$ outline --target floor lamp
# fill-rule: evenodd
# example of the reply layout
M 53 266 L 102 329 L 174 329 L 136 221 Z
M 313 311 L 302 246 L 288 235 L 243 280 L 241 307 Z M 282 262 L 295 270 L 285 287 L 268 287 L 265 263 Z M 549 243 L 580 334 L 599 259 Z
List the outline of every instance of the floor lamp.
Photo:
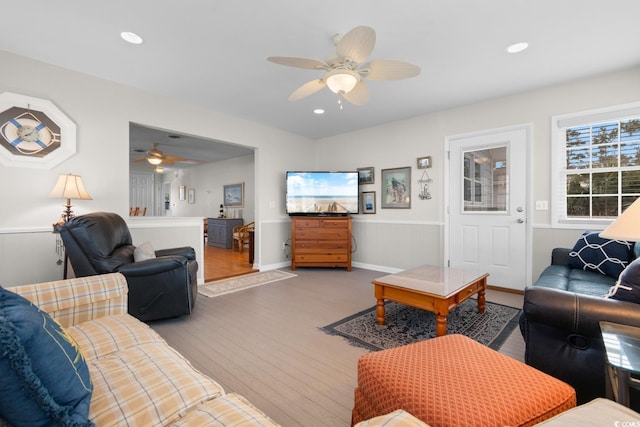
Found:
M 53 232 L 58 234 L 60 226 L 74 216 L 71 207 L 71 199 L 88 200 L 92 200 L 84 185 L 80 176 L 72 174 L 60 175 L 54 187 L 49 194 L 49 198 L 59 198 L 66 199 L 66 203 L 65 208 L 58 222 L 53 225 Z M 65 249 L 64 252 L 64 267 L 63 278 L 67 280 L 68 262 L 68 257 Z M 64 247 L 60 243 L 57 247 Z

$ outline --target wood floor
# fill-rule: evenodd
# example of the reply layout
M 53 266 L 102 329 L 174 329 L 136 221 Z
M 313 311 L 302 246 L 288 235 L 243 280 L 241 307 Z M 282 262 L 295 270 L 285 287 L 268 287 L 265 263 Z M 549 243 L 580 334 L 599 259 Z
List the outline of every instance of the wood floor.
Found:
M 204 250 L 204 272 L 205 282 L 226 278 L 249 273 L 256 271 L 248 261 L 248 251 L 246 247 L 241 254 L 238 250 L 226 249 L 205 245 Z
M 202 372 L 218 381 L 229 392 L 238 392 L 283 426 L 325 427 L 336 426 L 349 426 L 353 401 L 353 392 L 357 379 L 356 365 L 359 357 L 367 351 L 350 345 L 342 338 L 325 334 L 319 328 L 374 305 L 372 280 L 386 273 L 355 268 L 350 273 L 343 269 L 300 268 L 295 271 L 296 277 L 213 298 L 198 296 L 194 312 L 182 318 L 153 322 L 149 324 Z M 524 354 L 524 344 L 519 332 L 515 330 L 500 351 L 521 361 Z M 518 307 L 522 307 L 522 296 L 494 291 L 487 291 L 487 300 Z

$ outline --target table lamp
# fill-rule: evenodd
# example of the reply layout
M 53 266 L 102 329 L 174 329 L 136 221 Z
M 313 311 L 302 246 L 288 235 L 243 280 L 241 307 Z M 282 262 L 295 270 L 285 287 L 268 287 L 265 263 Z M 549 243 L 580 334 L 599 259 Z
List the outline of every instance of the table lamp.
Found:
M 60 175 L 54 187 L 49 194 L 49 198 L 59 198 L 66 199 L 66 203 L 65 208 L 58 223 L 54 224 L 54 229 L 58 226 L 63 224 L 74 216 L 71 207 L 71 199 L 92 200 L 92 198 L 86 190 L 80 176 L 72 174 L 67 174 L 65 175 Z
M 614 221 L 599 234 L 600 237 L 607 239 L 629 241 L 636 242 L 640 241 L 640 198 L 638 198 Z

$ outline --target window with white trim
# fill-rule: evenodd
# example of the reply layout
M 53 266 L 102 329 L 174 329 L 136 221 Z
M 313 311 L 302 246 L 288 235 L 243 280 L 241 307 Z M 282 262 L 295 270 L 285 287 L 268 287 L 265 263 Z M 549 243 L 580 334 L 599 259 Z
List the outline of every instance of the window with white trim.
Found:
M 553 213 L 555 224 L 602 225 L 617 217 L 640 196 L 640 103 L 556 117 L 552 118 L 553 138 L 553 198 L 556 207 Z

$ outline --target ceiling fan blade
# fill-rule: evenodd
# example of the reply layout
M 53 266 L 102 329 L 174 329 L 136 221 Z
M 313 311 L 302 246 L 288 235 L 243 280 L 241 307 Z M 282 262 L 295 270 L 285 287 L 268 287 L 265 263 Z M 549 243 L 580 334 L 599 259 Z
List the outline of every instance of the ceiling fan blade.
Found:
M 414 65 L 403 61 L 387 60 L 374 60 L 361 66 L 357 71 L 364 77 L 371 80 L 397 80 L 409 78 L 417 76 L 421 71 L 420 67 Z
M 287 98 L 291 101 L 296 101 L 315 93 L 326 87 L 325 81 L 321 79 L 317 79 L 308 82 L 301 86 L 297 89 Z
M 365 81 L 361 80 L 356 85 L 350 92 L 343 95 L 344 99 L 354 105 L 360 106 L 366 104 L 370 99 L 370 92 L 368 86 Z
M 186 158 L 180 156 L 170 155 L 165 155 L 163 159 L 163 161 L 181 162 L 187 160 Z
M 376 37 L 375 32 L 372 28 L 365 26 L 358 26 L 347 33 L 341 38 L 337 44 L 336 49 L 338 56 L 349 58 L 356 63 L 360 63 L 366 60 L 371 54 L 375 46 Z
M 276 64 L 299 68 L 310 69 L 317 69 L 326 70 L 329 68 L 328 64 L 323 61 L 312 59 L 292 57 L 268 57 L 267 60 Z
M 132 161 L 136 162 L 140 162 L 145 161 L 148 159 L 145 157 L 139 157 L 141 158 L 137 158 Z

